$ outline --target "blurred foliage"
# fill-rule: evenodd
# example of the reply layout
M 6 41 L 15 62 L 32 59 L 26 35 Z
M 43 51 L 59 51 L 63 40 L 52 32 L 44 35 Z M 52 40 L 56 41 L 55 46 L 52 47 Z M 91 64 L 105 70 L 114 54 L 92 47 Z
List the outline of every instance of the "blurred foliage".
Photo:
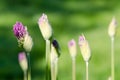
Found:
M 0 80 L 22 80 L 23 74 L 19 65 L 17 57 L 18 57 L 18 53 L 23 50 L 18 47 L 16 38 L 15 38 L 13 33 L 12 28 L 16 21 L 20 21 L 29 28 L 28 29 L 28 30 L 33 39 L 34 43 L 34 45 L 31 54 L 32 77 L 32 80 L 44 80 L 45 78 L 45 42 L 39 30 L 38 23 L 37 25 L 38 18 L 43 14 L 41 13 L 46 13 L 48 16 L 50 23 L 52 26 L 54 33 L 55 38 L 59 41 L 62 50 L 62 54 L 59 59 L 59 80 L 71 80 L 71 61 L 67 46 L 68 41 L 73 38 L 77 41 L 78 41 L 78 36 L 82 33 L 84 33 L 90 44 L 92 53 L 92 57 L 90 63 L 90 80 L 107 80 L 107 79 L 110 75 L 110 41 L 107 32 L 108 25 L 112 18 L 112 16 L 116 16 L 118 22 L 118 24 L 120 20 L 119 16 L 120 12 L 120 1 L 118 0 L 110 0 L 112 1 L 104 0 L 1 0 L 0 3 L 0 57 L 1 55 L 0 62 Z M 76 60 L 77 66 L 76 65 L 77 76 L 76 74 L 77 80 L 84 80 L 85 78 L 85 64 L 80 53 L 79 46 L 77 46 L 78 48 L 78 55 Z M 119 39 L 120 34 L 119 29 L 118 27 L 115 43 L 115 56 L 116 80 L 120 79 L 120 75 L 119 68 L 120 67 L 119 60 L 119 43 L 120 37 Z

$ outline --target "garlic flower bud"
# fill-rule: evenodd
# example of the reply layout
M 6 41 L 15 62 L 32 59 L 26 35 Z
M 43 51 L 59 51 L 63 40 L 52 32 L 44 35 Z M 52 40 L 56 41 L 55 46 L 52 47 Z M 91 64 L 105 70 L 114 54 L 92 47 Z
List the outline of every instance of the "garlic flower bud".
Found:
M 115 17 L 113 17 L 111 23 L 109 24 L 108 33 L 110 37 L 114 37 L 115 33 L 116 33 L 116 29 L 117 23 Z
M 74 39 L 73 38 L 70 42 L 69 40 L 68 46 L 71 57 L 74 58 L 76 55 L 76 43 Z
M 43 37 L 45 40 L 49 40 L 52 36 L 52 29 L 48 21 L 47 15 L 43 14 L 42 15 L 39 19 L 38 24 Z
M 82 36 L 79 37 L 79 44 L 82 56 L 83 56 L 84 61 L 88 62 L 91 56 L 91 53 L 90 48 L 88 42 L 85 38 L 83 34 Z
M 19 63 L 23 71 L 27 71 L 28 67 L 27 57 L 26 56 L 25 52 L 20 52 L 18 55 L 18 57 Z

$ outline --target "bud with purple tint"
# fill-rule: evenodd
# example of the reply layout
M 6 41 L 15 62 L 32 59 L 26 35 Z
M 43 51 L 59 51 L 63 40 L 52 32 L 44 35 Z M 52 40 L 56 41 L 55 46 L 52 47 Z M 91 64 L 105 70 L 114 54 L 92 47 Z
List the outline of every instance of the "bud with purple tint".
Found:
M 42 15 L 39 19 L 38 24 L 43 37 L 45 40 L 49 40 L 52 36 L 52 30 L 51 26 L 48 21 L 47 15 L 43 14 Z
M 89 45 L 87 40 L 86 40 L 84 35 L 83 35 L 79 37 L 79 44 L 81 52 L 82 55 L 84 60 L 87 62 L 88 62 L 91 56 L 91 53 Z
M 25 52 L 20 52 L 18 55 L 18 57 L 19 63 L 23 71 L 27 71 L 28 67 L 27 57 L 26 56 Z
M 76 55 L 76 43 L 74 39 L 73 38 L 70 42 L 69 40 L 68 46 L 71 57 L 73 57 L 73 59 Z
M 115 33 L 116 33 L 116 29 L 117 23 L 115 17 L 113 17 L 111 23 L 109 24 L 108 33 L 110 37 L 114 37 Z

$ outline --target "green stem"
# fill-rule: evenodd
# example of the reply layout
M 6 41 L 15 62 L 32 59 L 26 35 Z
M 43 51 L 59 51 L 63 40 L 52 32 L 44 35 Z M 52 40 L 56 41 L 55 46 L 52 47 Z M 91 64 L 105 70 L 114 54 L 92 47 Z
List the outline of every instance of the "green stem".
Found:
M 55 62 L 55 79 L 58 80 L 58 58 Z
M 24 80 L 27 80 L 27 71 L 25 69 L 24 74 Z
M 90 79 L 89 78 L 89 74 L 88 65 L 88 61 L 86 61 L 86 80 Z
M 46 40 L 46 80 L 51 80 L 51 76 L 50 63 L 50 40 Z
M 58 73 L 57 69 L 58 65 L 57 67 L 58 62 L 57 64 L 58 60 L 53 61 L 55 62 L 51 62 L 51 80 L 57 80 L 57 71 Z
M 114 69 L 114 37 L 112 37 L 111 40 L 111 74 L 112 80 L 114 80 L 114 74 L 115 76 Z
M 51 62 L 51 80 L 55 80 L 55 63 L 53 62 Z
M 76 67 L 75 58 L 76 57 L 72 58 L 72 80 L 76 80 Z
M 31 71 L 30 58 L 30 53 L 27 53 L 28 63 L 28 71 L 27 72 L 28 80 L 31 80 Z

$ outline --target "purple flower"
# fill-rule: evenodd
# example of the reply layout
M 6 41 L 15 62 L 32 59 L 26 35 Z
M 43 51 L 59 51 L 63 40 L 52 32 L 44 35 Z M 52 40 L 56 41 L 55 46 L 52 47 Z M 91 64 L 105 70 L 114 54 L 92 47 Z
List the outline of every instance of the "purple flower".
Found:
M 25 27 L 24 26 L 21 22 L 16 22 L 16 23 L 13 27 L 14 35 L 19 39 L 24 37 L 27 33 L 27 28 Z

